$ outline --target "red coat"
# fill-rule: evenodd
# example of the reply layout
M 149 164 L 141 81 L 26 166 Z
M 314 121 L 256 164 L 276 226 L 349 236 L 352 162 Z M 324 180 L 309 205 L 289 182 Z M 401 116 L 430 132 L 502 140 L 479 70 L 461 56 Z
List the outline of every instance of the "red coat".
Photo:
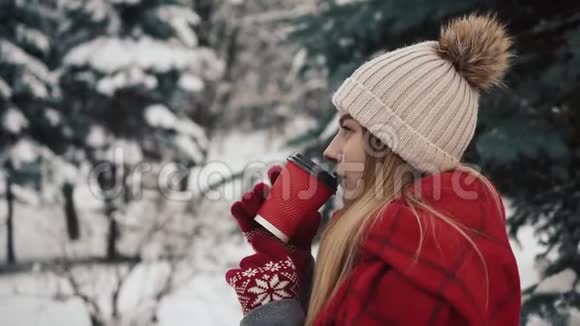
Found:
M 414 257 L 419 241 L 419 227 L 411 209 L 400 198 L 391 202 L 377 223 L 369 231 L 361 247 L 361 255 L 353 271 L 339 286 L 337 291 L 316 318 L 315 325 L 487 325 L 514 326 L 519 325 L 521 302 L 520 282 L 516 262 L 507 237 L 504 208 L 501 202 L 501 214 L 497 210 L 493 198 L 482 183 L 465 172 L 449 171 L 443 173 L 427 176 L 418 181 L 424 200 L 438 211 L 450 215 L 474 231 L 466 231 L 481 252 L 486 263 L 489 283 L 488 305 L 486 310 L 486 286 L 485 271 L 480 258 L 469 242 L 450 226 L 422 210 L 418 211 L 423 225 L 424 236 L 422 250 L 415 263 Z

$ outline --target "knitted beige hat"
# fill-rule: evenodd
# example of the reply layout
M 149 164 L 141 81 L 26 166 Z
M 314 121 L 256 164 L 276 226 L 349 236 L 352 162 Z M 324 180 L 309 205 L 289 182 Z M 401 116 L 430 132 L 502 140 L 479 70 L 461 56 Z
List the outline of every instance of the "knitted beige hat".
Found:
M 469 15 L 452 21 L 442 28 L 439 41 L 426 41 L 383 54 L 365 63 L 344 81 L 332 97 L 332 101 L 341 114 L 348 113 L 363 126 L 412 166 L 423 172 L 436 173 L 457 167 L 475 131 L 477 120 L 479 93 L 500 84 L 509 65 L 511 41 L 504 28 L 492 15 L 479 16 Z

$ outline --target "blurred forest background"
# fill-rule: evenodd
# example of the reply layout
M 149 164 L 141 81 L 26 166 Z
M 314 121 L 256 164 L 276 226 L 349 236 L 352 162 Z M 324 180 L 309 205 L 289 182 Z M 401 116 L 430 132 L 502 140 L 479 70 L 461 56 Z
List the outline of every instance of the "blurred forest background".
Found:
M 521 325 L 580 325 L 580 1 L 500 0 L 119 0 L 0 0 L 0 323 L 10 325 L 236 325 L 242 315 L 233 291 L 224 281 L 223 272 L 250 251 L 229 215 L 229 205 L 263 175 L 264 163 L 282 162 L 287 155 L 298 150 L 320 162 L 322 150 L 339 127 L 330 100 L 333 91 L 359 65 L 381 53 L 418 41 L 437 38 L 441 22 L 469 12 L 495 10 L 514 37 L 517 56 L 504 88 L 482 98 L 476 135 L 464 159 L 495 181 L 508 206 L 509 230 L 520 267 L 524 305 Z M 326 217 L 335 203 L 331 202 L 324 209 Z

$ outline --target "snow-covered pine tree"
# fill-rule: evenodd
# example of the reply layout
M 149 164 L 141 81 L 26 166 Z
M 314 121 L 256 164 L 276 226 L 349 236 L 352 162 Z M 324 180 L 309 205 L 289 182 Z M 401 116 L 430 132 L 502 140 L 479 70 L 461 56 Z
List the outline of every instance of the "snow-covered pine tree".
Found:
M 61 62 L 60 81 L 63 97 L 62 108 L 74 123 L 76 143 L 92 166 L 107 161 L 108 169 L 99 175 L 98 184 L 103 192 L 107 215 L 110 221 L 106 255 L 111 259 L 119 256 L 115 243 L 119 235 L 119 229 L 114 216 L 118 214 L 121 207 L 131 199 L 127 190 L 126 177 L 137 164 L 146 162 L 155 166 L 169 162 L 178 164 L 185 172 L 180 184 L 183 189 L 186 182 L 187 170 L 193 166 L 204 162 L 207 150 L 206 126 L 214 118 L 207 108 L 213 97 L 213 85 L 221 75 L 224 66 L 212 49 L 199 44 L 196 32 L 201 19 L 184 0 L 85 0 L 81 1 L 64 1 L 62 7 L 64 19 L 58 33 Z M 115 191 L 120 184 L 122 188 L 121 196 Z
M 537 257 L 546 268 L 541 270 L 544 281 L 525 290 L 522 322 L 525 326 L 532 316 L 539 316 L 554 325 L 567 325 L 574 310 L 580 308 L 580 290 L 577 285 L 580 272 L 580 205 L 580 82 L 580 3 L 576 1 L 539 2 L 535 1 L 456 1 L 444 0 L 430 1 L 338 0 L 334 1 L 322 0 L 318 14 L 300 17 L 292 38 L 305 46 L 311 59 L 325 62 L 333 90 L 359 65 L 377 54 L 418 41 L 437 38 L 440 24 L 449 18 L 477 10 L 481 12 L 496 11 L 514 37 L 517 56 L 512 70 L 506 81 L 509 88 L 486 97 L 480 105 L 479 123 L 473 143 L 467 150 L 465 161 L 479 165 L 512 203 L 513 213 L 509 218 L 510 234 L 516 238 L 520 227 L 528 224 L 535 225 L 539 241 L 545 246 L 545 252 Z M 329 124 L 336 117 L 330 113 L 317 128 L 301 139 L 310 153 L 321 153 L 335 131 L 327 129 Z M 329 112 L 333 111 L 329 100 Z
M 49 31 L 55 27 L 58 20 L 55 1 L 29 1 L 7 0 L 0 3 L 0 82 L 0 166 L 5 184 L 5 198 L 8 209 L 7 224 L 7 261 L 11 263 L 15 262 L 13 230 L 17 193 L 30 191 L 37 192 L 51 181 L 42 173 L 55 167 L 56 154 L 64 154 L 67 142 L 63 120 L 57 109 L 58 89 L 55 76 L 51 71 L 50 61 L 52 48 L 52 42 Z M 70 223 L 68 232 L 71 238 L 78 236 L 78 228 Z
M 87 0 L 66 2 L 65 11 L 67 22 L 62 25 L 59 35 L 62 46 L 60 50 L 63 55 L 61 82 L 66 99 L 65 104 L 67 112 L 86 115 L 84 121 L 100 126 L 114 138 L 137 142 L 144 151 L 145 157 L 175 161 L 190 164 L 202 162 L 206 146 L 202 128 L 190 128 L 196 122 L 203 125 L 207 118 L 203 108 L 212 98 L 212 82 L 219 78 L 222 68 L 222 64 L 211 49 L 198 44 L 195 30 L 199 22 L 199 17 L 184 1 L 174 0 L 111 0 L 105 1 Z M 84 129 L 85 137 L 91 132 L 91 125 Z

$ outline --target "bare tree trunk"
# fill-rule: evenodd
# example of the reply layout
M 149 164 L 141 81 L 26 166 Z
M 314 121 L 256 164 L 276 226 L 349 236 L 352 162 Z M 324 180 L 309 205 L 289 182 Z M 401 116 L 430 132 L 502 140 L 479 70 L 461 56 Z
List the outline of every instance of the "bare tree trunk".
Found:
M 9 168 L 7 172 L 6 183 L 6 190 L 7 212 L 6 230 L 7 234 L 7 264 L 16 264 L 16 259 L 14 247 L 14 226 L 13 222 L 14 212 L 14 195 L 12 191 L 12 185 L 11 172 Z
M 131 170 L 129 166 L 125 165 L 121 172 L 122 174 L 122 178 L 121 183 L 122 181 L 123 197 L 123 201 L 125 205 L 129 204 L 134 198 L 132 198 L 133 193 L 132 188 L 134 185 L 129 184 L 129 179 L 131 176 Z
M 99 186 L 103 192 L 104 196 L 103 200 L 104 204 L 104 212 L 105 216 L 108 221 L 108 231 L 106 237 L 106 258 L 111 261 L 120 258 L 117 248 L 117 240 L 119 236 L 119 227 L 115 217 L 115 213 L 118 209 L 116 201 L 117 200 L 115 190 L 117 186 L 119 169 L 111 162 L 105 162 L 100 163 L 107 163 L 107 169 L 102 171 L 97 175 L 97 179 Z M 124 183 L 122 176 L 119 182 Z
M 114 204 L 111 199 L 105 199 L 105 209 L 109 224 L 107 235 L 107 240 L 106 257 L 110 260 L 114 260 L 120 257 L 119 253 L 117 249 L 117 242 L 119 235 L 119 226 L 115 218 L 114 213 L 116 209 Z
M 65 213 L 66 225 L 68 236 L 70 240 L 78 240 L 80 237 L 80 227 L 77 212 L 74 203 L 74 199 L 73 195 L 74 189 L 74 185 L 68 182 L 63 184 L 61 189 L 64 199 L 64 209 Z

